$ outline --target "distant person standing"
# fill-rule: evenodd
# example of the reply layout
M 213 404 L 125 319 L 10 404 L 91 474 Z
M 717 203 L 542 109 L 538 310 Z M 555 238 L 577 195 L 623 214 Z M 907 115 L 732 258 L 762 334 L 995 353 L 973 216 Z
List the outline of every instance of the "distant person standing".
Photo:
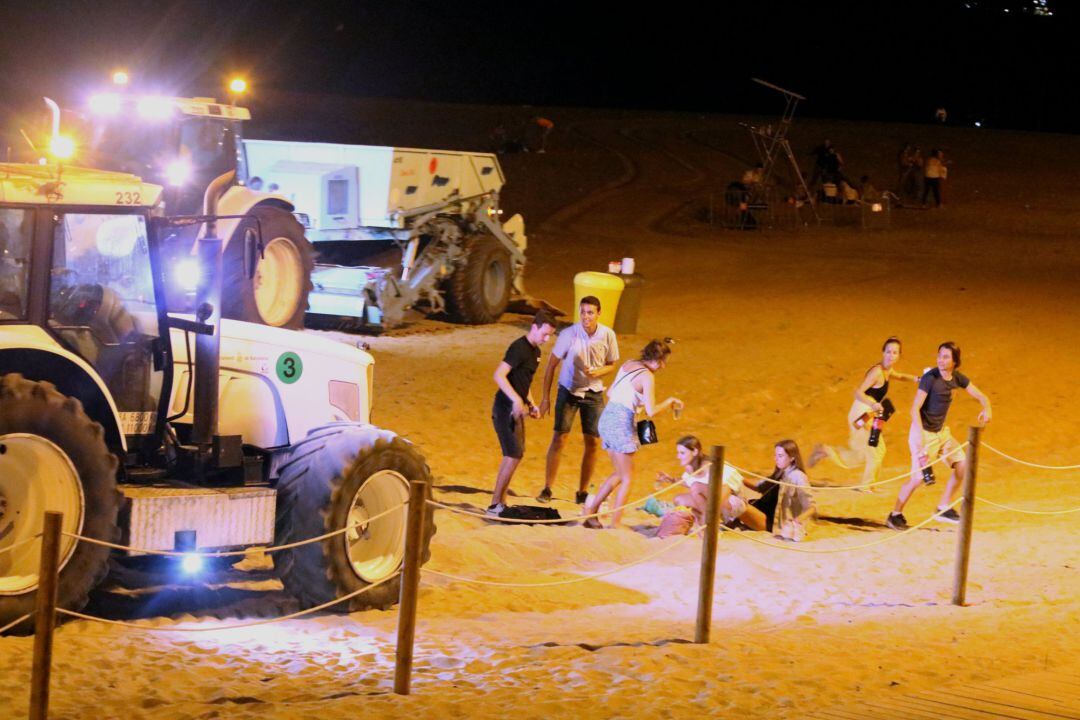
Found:
M 492 422 L 502 450 L 502 455 L 491 502 L 486 512 L 490 515 L 500 515 L 505 508 L 506 493 L 512 477 L 524 455 L 525 441 L 525 416 L 536 418 L 540 416 L 539 408 L 534 405 L 530 391 L 531 382 L 539 364 L 541 349 L 554 332 L 555 322 L 546 311 L 539 311 L 534 317 L 528 333 L 511 343 L 494 373 L 494 380 L 498 388 L 492 410 Z
M 909 527 L 903 513 L 904 506 L 920 483 L 932 484 L 936 481 L 930 464 L 941 457 L 951 469 L 950 475 L 937 510 L 941 522 L 959 523 L 959 514 L 953 509 L 947 509 L 953 502 L 966 467 L 966 459 L 945 423 L 954 389 L 964 389 L 983 406 L 977 420 L 982 423 L 989 423 L 992 416 L 990 400 L 964 375 L 958 372 L 961 360 L 960 348 L 954 342 L 948 341 L 939 345 L 936 366 L 922 375 L 911 410 L 912 423 L 909 438 L 912 468 L 910 480 L 901 487 L 893 510 L 885 522 L 891 529 L 904 530 Z
M 814 158 L 814 168 L 808 186 L 812 188 L 822 178 L 826 171 L 829 164 L 829 154 L 833 150 L 831 140 L 826 138 L 822 142 L 819 146 L 815 147 L 811 153 Z
M 613 330 L 600 322 L 601 304 L 598 298 L 590 295 L 582 298 L 579 304 L 579 321 L 559 333 L 545 371 L 540 407 L 541 417 L 549 412 L 551 386 L 558 371 L 558 387 L 554 411 L 554 433 L 547 453 L 545 485 L 537 497 L 538 501 L 547 503 L 551 500 L 563 449 L 575 417 L 579 412 L 584 445 L 578 489 L 575 499 L 578 504 L 584 504 L 600 445 L 598 422 L 604 407 L 604 377 L 614 371 L 619 359 L 617 338 Z
M 943 179 L 947 173 L 943 160 L 943 155 L 941 149 L 934 149 L 926 161 L 924 168 L 924 186 L 922 194 L 922 205 L 926 207 L 928 195 L 933 194 L 935 207 L 942 207 L 941 186 Z

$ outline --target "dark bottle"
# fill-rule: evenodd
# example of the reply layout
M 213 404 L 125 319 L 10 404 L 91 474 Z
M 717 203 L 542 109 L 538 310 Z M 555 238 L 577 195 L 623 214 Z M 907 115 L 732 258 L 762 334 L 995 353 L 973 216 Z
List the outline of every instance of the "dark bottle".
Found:
M 876 415 L 872 421 L 868 441 L 868 445 L 871 447 L 878 447 L 882 427 L 884 423 L 884 420 L 881 415 Z
M 922 468 L 922 482 L 927 486 L 935 484 L 936 480 L 933 468 L 929 463 L 929 457 L 925 454 L 921 454 L 918 459 L 919 463 Z

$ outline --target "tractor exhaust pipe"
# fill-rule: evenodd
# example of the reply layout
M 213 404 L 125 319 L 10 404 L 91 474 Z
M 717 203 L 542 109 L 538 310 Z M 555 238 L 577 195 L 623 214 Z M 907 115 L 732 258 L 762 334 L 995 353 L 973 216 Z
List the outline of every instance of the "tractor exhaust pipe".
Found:
M 197 258 L 200 270 L 200 278 L 196 290 L 196 319 L 213 327 L 213 334 L 196 334 L 194 416 L 192 442 L 203 449 L 211 446 L 218 431 L 218 407 L 220 364 L 220 336 L 222 273 L 222 240 L 216 236 L 216 213 L 219 199 L 235 178 L 235 170 L 220 176 L 210 183 L 204 196 L 203 214 L 211 218 L 206 222 L 204 235 L 196 241 Z

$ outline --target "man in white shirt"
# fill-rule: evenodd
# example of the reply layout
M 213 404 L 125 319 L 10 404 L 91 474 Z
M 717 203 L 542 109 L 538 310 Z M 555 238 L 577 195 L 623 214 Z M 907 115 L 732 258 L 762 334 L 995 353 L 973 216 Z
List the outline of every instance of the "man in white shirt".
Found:
M 602 378 L 615 370 L 619 359 L 617 339 L 612 329 L 599 323 L 601 308 L 599 299 L 593 296 L 585 296 L 578 305 L 580 321 L 560 332 L 545 371 L 540 413 L 544 415 L 551 409 L 550 392 L 556 372 L 560 374 L 554 413 L 554 434 L 548 450 L 544 487 L 536 499 L 541 502 L 550 502 L 562 453 L 575 416 L 580 411 L 584 445 L 579 484 L 575 499 L 578 504 L 584 503 L 600 446 L 598 422 L 604 407 L 604 386 Z

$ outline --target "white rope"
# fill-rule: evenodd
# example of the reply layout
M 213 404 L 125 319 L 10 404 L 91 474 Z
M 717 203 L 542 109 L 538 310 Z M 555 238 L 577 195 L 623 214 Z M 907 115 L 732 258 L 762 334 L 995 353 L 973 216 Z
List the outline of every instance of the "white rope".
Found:
M 448 510 L 458 514 L 480 518 L 487 520 L 511 524 L 517 523 L 532 524 L 563 524 L 612 514 L 618 511 L 644 503 L 650 499 L 666 493 L 679 486 L 678 482 L 667 486 L 653 493 L 629 502 L 622 506 L 598 511 L 588 515 L 577 515 L 565 518 L 537 520 L 504 518 L 496 516 L 473 512 L 468 510 L 429 499 L 425 501 L 435 507 Z
M 31 612 L 26 614 L 10 623 L 0 628 L 0 635 L 1 635 L 10 629 L 18 625 L 33 616 L 35 612 Z
M 895 540 L 924 526 L 961 502 L 963 498 L 958 498 L 947 507 L 932 515 L 923 521 L 901 532 L 892 534 L 878 540 L 862 544 L 838 548 L 808 548 L 785 544 L 779 544 L 759 539 L 750 534 L 733 531 L 723 526 L 720 527 L 727 532 L 735 532 L 735 536 L 774 548 L 799 552 L 817 554 L 824 554 L 863 549 Z
M 701 532 L 705 526 L 701 526 L 677 541 L 666 546 L 633 562 L 619 566 L 614 569 L 580 577 L 557 581 L 534 583 L 521 583 L 483 580 L 458 576 L 451 574 L 426 568 L 422 568 L 423 573 L 437 576 L 457 581 L 480 585 L 504 587 L 545 587 L 566 585 L 598 579 L 641 564 L 667 552 L 687 541 Z
M 0 554 L 12 551 L 16 548 L 34 541 L 42 537 L 43 533 L 38 533 L 30 537 L 6 547 L 0 548 Z
M 242 556 L 255 551 L 255 547 L 242 550 L 210 552 L 194 551 L 174 551 L 154 550 L 122 545 L 63 531 L 62 535 L 84 542 L 114 549 L 145 554 L 176 557 L 185 557 L 195 555 L 205 558 Z M 271 553 L 321 541 L 367 524 L 399 510 L 409 503 L 405 500 L 403 503 L 358 523 L 347 525 L 337 530 L 329 532 L 319 536 L 296 542 L 262 549 L 263 553 Z
M 318 606 L 277 618 L 271 618 L 253 622 L 223 626 L 203 627 L 152 627 L 136 623 L 112 620 L 96 616 L 89 615 L 66 609 L 57 608 L 57 612 L 79 619 L 151 632 L 206 632 L 230 630 L 269 624 L 286 621 L 317 612 L 351 599 L 371 590 L 397 577 L 400 573 L 395 574 L 341 597 Z
M 1024 514 L 1039 515 L 1062 515 L 1080 512 L 1080 507 L 1055 511 L 1050 511 L 1028 510 L 1000 504 L 977 496 L 976 500 L 1001 509 Z
M 1080 469 L 1080 464 L 1055 466 L 1033 463 L 1021 460 L 1005 453 L 995 448 L 985 441 L 980 444 L 993 452 L 1009 460 L 1019 464 L 1039 469 L 1054 470 L 1069 470 Z
M 835 486 L 831 485 L 819 486 L 810 486 L 798 485 L 778 480 L 746 470 L 732 464 L 731 466 L 741 473 L 761 480 L 765 480 L 781 486 L 797 487 L 815 490 L 861 490 L 867 488 L 890 483 L 900 479 L 910 477 L 913 472 L 919 472 L 938 463 L 946 460 L 949 456 L 966 448 L 969 443 L 965 441 L 954 450 L 941 456 L 929 463 L 914 470 L 910 470 L 890 478 L 869 483 L 863 483 L 855 485 L 849 485 Z

